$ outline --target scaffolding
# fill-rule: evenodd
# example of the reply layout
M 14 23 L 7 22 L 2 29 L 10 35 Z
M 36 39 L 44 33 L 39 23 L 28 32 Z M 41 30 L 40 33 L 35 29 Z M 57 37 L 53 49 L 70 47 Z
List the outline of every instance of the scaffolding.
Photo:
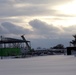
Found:
M 25 52 L 20 50 L 22 49 L 23 50 L 22 48 L 24 48 L 25 51 L 26 49 L 27 44 L 25 46 L 25 40 L 19 39 L 11 38 L 0 36 L 0 56 L 5 56 L 14 55 L 18 55 L 22 52 Z M 30 43 L 31 42 L 26 40 L 27 43 Z

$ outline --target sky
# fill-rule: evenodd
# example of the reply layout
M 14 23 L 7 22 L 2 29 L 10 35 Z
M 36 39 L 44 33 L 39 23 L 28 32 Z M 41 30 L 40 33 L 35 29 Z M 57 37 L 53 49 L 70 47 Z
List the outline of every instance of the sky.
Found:
M 33 48 L 40 47 L 45 48 L 49 48 L 58 44 L 64 44 L 64 46 L 69 46 L 69 41 L 73 40 L 73 39 L 72 35 L 76 34 L 75 31 L 76 33 L 76 12 L 75 8 L 76 6 L 76 0 L 0 0 L 0 36 L 9 37 L 17 38 L 21 38 L 20 36 L 23 34 L 25 34 L 25 37 L 26 39 L 31 41 L 31 45 Z

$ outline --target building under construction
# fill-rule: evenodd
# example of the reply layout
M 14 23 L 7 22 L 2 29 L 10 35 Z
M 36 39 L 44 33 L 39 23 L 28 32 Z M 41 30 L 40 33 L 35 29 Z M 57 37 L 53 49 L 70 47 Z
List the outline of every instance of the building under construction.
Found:
M 21 37 L 23 38 L 21 39 L 9 38 L 1 36 L 0 37 L 0 56 L 14 56 L 21 55 L 27 51 L 29 51 L 31 49 L 30 42 L 31 41 L 27 41 L 23 35 Z

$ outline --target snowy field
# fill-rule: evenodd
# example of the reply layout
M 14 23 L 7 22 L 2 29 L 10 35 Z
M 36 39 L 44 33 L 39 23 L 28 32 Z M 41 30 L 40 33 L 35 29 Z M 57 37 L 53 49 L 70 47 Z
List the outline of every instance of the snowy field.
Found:
M 18 59 L 6 59 L 0 60 L 0 75 L 76 75 L 76 57 L 74 56 L 60 55 L 54 55 L 52 56 L 43 56 L 35 57 Z

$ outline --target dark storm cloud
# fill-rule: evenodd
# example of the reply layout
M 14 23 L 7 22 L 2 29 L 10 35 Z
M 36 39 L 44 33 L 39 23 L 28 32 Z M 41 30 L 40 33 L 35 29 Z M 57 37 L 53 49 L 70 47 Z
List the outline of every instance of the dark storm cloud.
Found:
M 53 25 L 49 25 L 45 22 L 43 22 L 37 19 L 34 20 L 30 21 L 29 23 L 32 27 L 34 31 L 34 34 L 37 34 L 45 37 L 46 38 L 50 38 L 50 36 L 54 36 L 59 34 L 57 33 L 61 30 Z
M 33 32 L 33 33 L 45 36 L 49 35 L 48 36 L 50 37 L 54 35 L 55 36 L 57 36 L 62 38 L 66 37 L 67 38 L 73 34 L 75 34 L 76 30 L 76 25 L 71 26 L 67 27 L 61 27 L 63 26 L 57 27 L 56 26 L 47 24 L 47 23 L 37 19 L 35 19 L 29 22 L 29 23 L 32 27 L 34 31 Z
M 51 31 L 49 30 L 53 31 L 52 30 L 58 31 L 57 27 L 53 26 L 54 25 L 49 25 L 45 22 L 41 21 L 37 19 L 33 20 L 28 23 L 35 29 L 40 30 L 44 30 L 42 31 L 46 30 Z
M 3 22 L 0 26 L 0 32 L 1 30 L 0 34 L 7 34 L 5 33 L 10 34 L 25 34 L 30 32 L 28 30 L 16 25 L 9 22 Z
M 19 35 L 24 34 L 29 35 L 30 38 L 30 35 L 37 36 L 35 37 L 40 36 L 47 38 L 48 38 L 58 35 L 58 32 L 60 32 L 60 29 L 59 28 L 54 26 L 55 25 L 49 25 L 45 22 L 35 19 L 35 20 L 30 21 L 29 24 L 29 26 L 30 24 L 33 29 L 33 31 L 28 30 L 30 29 L 26 29 L 24 28 L 9 22 L 3 22 L 0 26 L 0 34 L 7 34 L 5 33 L 10 34 L 15 34 L 13 35 L 19 34 L 17 35 L 21 34 Z
M 31 31 L 27 29 L 21 27 L 9 22 L 3 22 L 0 26 L 0 32 L 1 36 L 3 34 L 9 34 L 9 35 L 13 34 L 13 36 L 22 35 L 22 34 L 26 34 L 26 37 L 28 35 L 30 36 L 26 38 L 30 38 L 30 39 L 32 42 L 32 47 L 36 46 L 35 47 L 41 46 L 44 47 L 47 47 L 45 48 L 53 46 L 60 43 L 65 44 L 67 46 L 69 44 L 69 40 L 70 42 L 73 38 L 72 37 L 73 34 L 71 34 L 76 32 L 76 30 L 75 26 L 70 26 L 66 28 L 65 27 L 61 27 L 64 31 L 65 32 L 61 32 L 61 30 L 57 27 L 53 26 L 55 25 L 50 25 L 45 22 L 41 21 L 42 20 L 34 19 L 36 20 L 32 20 L 29 22 L 29 26 L 30 24 L 33 29 L 33 31 Z M 31 36 L 32 34 L 34 37 L 33 39 Z M 60 31 L 60 35 L 59 33 Z M 39 38 L 36 38 L 37 37 Z M 44 37 L 46 38 L 43 38 Z
M 39 37 L 39 38 L 33 41 L 38 42 L 37 44 L 38 46 L 43 45 L 41 46 L 45 47 L 48 46 L 46 47 L 53 46 L 60 43 L 65 45 L 66 46 L 70 45 L 69 44 L 69 40 L 70 42 L 73 38 L 72 35 L 74 35 L 76 31 L 76 25 L 67 27 L 66 29 L 66 27 L 62 27 L 62 26 L 58 28 L 58 27 L 53 26 L 55 25 L 49 25 L 46 23 L 37 19 L 33 20 L 28 23 L 33 27 L 34 33 L 33 35 L 38 35 L 46 37 L 44 39 Z M 60 28 L 60 29 L 59 30 L 59 28 Z M 48 42 L 47 43 L 47 41 L 48 41 Z M 42 44 L 42 42 L 43 42 L 43 43 Z M 45 45 L 46 45 L 47 46 L 45 46 Z
M 44 48 L 48 48 L 52 46 L 56 45 L 60 43 L 64 44 L 64 42 L 66 39 L 62 39 L 62 37 L 61 36 L 62 35 L 61 30 L 58 27 L 55 27 L 54 25 L 49 25 L 49 24 L 47 24 L 46 22 L 43 22 L 43 21 L 36 19 L 29 22 L 30 25 L 31 25 L 34 31 L 32 32 L 32 35 L 34 35 L 35 37 L 34 39 L 32 39 L 32 42 L 34 42 L 34 43 L 32 43 L 32 47 L 44 47 Z M 36 37 L 38 37 L 37 39 L 35 39 Z M 59 34 L 60 31 L 61 35 Z M 67 44 L 67 41 L 66 41 L 66 44 Z M 36 35 L 36 36 L 35 35 Z M 64 36 L 65 36 L 65 35 Z M 38 36 L 39 36 L 39 37 Z M 43 37 L 42 37 L 43 36 Z

